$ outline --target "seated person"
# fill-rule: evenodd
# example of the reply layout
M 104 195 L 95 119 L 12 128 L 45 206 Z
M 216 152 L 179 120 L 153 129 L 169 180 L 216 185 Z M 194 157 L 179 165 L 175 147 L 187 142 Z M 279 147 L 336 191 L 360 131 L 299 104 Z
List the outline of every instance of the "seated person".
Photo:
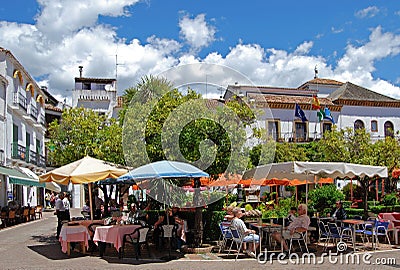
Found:
M 167 224 L 175 226 L 174 231 L 176 237 L 177 243 L 177 248 L 180 249 L 185 242 L 185 237 L 184 232 L 185 234 L 184 225 L 184 221 L 178 216 L 179 212 L 178 213 L 179 208 L 175 207 L 171 208 L 173 209 L 168 209 L 168 215 L 165 214 L 158 217 L 160 218 L 155 222 L 153 235 L 157 250 L 160 246 L 161 246 L 162 242 L 161 236 L 163 232 L 162 230 L 162 226 Z
M 128 214 L 127 223 L 131 224 L 135 224 L 133 223 L 137 222 L 138 213 L 137 208 L 135 203 L 132 203 L 130 206 L 130 210 Z
M 85 204 L 82 208 L 82 211 L 90 213 L 90 203 L 88 199 L 87 201 L 86 199 Z
M 226 223 L 230 223 L 231 221 L 234 217 L 233 213 L 232 212 L 233 208 L 234 210 L 234 206 L 231 206 L 231 205 L 227 207 L 226 210 L 226 215 L 225 215 L 223 220 L 225 224 Z
M 276 232 L 272 234 L 273 239 L 274 239 L 279 242 L 282 243 L 283 247 L 284 253 L 288 254 L 288 247 L 285 240 L 289 240 L 292 237 L 300 237 L 300 233 L 306 232 L 307 231 L 310 224 L 310 219 L 307 215 L 307 205 L 301 203 L 298 207 L 298 212 L 299 216 L 295 218 L 293 222 L 283 230 L 282 235 L 280 232 Z
M 296 217 L 297 209 L 296 207 L 291 207 L 289 211 L 289 213 L 287 217 L 285 219 L 285 226 L 287 226 L 294 221 Z
M 241 218 L 243 215 L 241 208 L 237 207 L 235 207 L 232 211 L 234 217 L 231 222 L 231 225 L 239 230 L 242 235 L 245 235 L 243 241 L 243 247 L 246 248 L 246 245 L 247 246 L 246 253 L 250 256 L 255 258 L 256 257 L 255 253 L 257 248 L 259 244 L 259 235 L 257 235 L 255 231 L 247 228 L 244 222 Z M 253 244 L 253 239 L 255 243 L 255 245 L 253 245 Z M 247 241 L 248 245 L 248 247 L 246 244 Z
M 336 208 L 334 212 L 332 213 L 331 217 L 336 220 L 343 220 L 347 218 L 347 214 L 343 207 L 343 203 L 341 201 L 337 201 L 336 204 Z

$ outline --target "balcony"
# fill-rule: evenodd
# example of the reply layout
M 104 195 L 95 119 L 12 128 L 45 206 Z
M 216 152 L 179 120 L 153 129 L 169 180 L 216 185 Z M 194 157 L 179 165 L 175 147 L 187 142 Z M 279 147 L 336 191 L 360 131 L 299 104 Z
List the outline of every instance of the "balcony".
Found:
M 21 92 L 15 92 L 17 93 L 13 93 L 13 104 L 11 105 L 12 109 L 16 110 L 21 109 L 26 113 L 27 107 L 27 100 L 25 96 L 23 96 Z
M 38 111 L 35 105 L 31 103 L 27 105 L 27 114 L 25 115 L 23 115 L 23 117 L 26 121 L 31 123 L 32 124 L 36 124 L 37 122 L 38 115 Z
M 12 145 L 12 152 L 11 150 L 12 155 L 12 159 L 16 159 L 21 161 L 27 165 L 31 164 L 35 165 L 39 167 L 46 168 L 46 161 L 45 156 L 40 155 L 33 151 L 21 145 L 16 142 L 13 142 Z

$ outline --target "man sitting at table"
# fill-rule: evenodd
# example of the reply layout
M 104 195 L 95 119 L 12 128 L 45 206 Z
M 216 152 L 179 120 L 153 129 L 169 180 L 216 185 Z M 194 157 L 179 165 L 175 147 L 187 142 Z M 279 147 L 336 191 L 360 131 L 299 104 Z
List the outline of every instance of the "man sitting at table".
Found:
M 283 250 L 286 255 L 288 255 L 289 251 L 288 252 L 288 247 L 285 240 L 289 240 L 293 237 L 300 237 L 300 233 L 306 232 L 307 231 L 310 224 L 310 219 L 307 214 L 307 205 L 303 204 L 299 204 L 298 208 L 298 212 L 299 216 L 293 220 L 293 222 L 282 231 L 282 235 L 280 232 L 276 232 L 272 234 L 272 237 L 283 245 Z
M 345 220 L 347 218 L 347 214 L 344 208 L 343 207 L 343 203 L 341 201 L 337 201 L 336 204 L 336 208 L 334 212 L 332 213 L 331 217 L 335 219 L 336 220 Z

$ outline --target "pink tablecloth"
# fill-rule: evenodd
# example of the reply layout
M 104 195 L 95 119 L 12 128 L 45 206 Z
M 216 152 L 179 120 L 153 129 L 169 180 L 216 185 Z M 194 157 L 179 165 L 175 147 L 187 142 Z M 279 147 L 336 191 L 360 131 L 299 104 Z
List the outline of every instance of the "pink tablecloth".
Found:
M 84 242 L 86 247 L 88 247 L 88 244 L 89 234 L 86 227 L 81 225 L 75 226 L 68 226 L 64 225 L 61 230 L 60 235 L 59 241 L 60 241 L 62 249 L 62 252 L 67 253 L 68 249 L 68 242 Z
M 100 226 L 96 227 L 95 232 L 93 239 L 94 243 L 101 242 L 112 243 L 117 250 L 118 252 L 121 247 L 122 247 L 124 234 L 125 235 L 126 234 L 132 233 L 136 228 L 142 227 L 139 225 L 113 225 L 109 226 Z

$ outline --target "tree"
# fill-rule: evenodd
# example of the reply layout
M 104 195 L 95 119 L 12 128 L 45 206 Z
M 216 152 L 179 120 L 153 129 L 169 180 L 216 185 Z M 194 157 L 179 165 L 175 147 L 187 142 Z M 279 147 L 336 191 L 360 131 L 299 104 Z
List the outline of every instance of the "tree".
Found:
M 200 95 L 188 87 L 186 94 L 172 88 L 170 82 L 154 77 L 142 79 L 143 84 L 139 85 L 125 92 L 124 99 L 130 103 L 124 108 L 123 131 L 123 143 L 125 159 L 130 166 L 137 167 L 152 162 L 166 159 L 181 161 L 190 161 L 199 168 L 205 168 L 210 175 L 216 175 L 223 172 L 241 172 L 247 168 L 248 160 L 245 145 L 247 138 L 245 128 L 255 122 L 255 117 L 251 110 L 240 100 L 231 100 L 225 104 L 212 102 L 202 99 Z M 201 215 L 201 208 L 196 207 L 196 239 L 202 239 Z M 193 203 L 197 206 L 204 200 L 197 196 L 193 197 Z M 201 245 L 201 241 L 197 240 L 197 244 Z
M 49 126 L 49 136 L 50 140 L 48 144 L 49 152 L 47 157 L 54 166 L 62 166 L 82 158 L 87 155 L 115 163 L 123 164 L 123 159 L 121 143 L 121 129 L 113 119 L 109 120 L 103 115 L 100 115 L 92 110 L 81 108 L 72 108 L 66 110 L 62 113 L 61 122 L 53 121 Z
M 107 119 L 105 115 L 100 115 L 92 110 L 81 108 L 72 108 L 62 112 L 61 122 L 55 121 L 50 124 L 49 129 L 49 134 L 50 140 L 47 147 L 51 149 L 48 153 L 48 160 L 55 166 L 62 166 L 80 159 L 87 155 L 96 158 L 118 164 L 124 164 L 124 159 L 122 149 L 122 129 L 114 119 Z M 105 197 L 105 206 L 109 201 L 109 196 L 105 185 L 100 185 Z M 106 214 L 109 207 L 105 207 Z

